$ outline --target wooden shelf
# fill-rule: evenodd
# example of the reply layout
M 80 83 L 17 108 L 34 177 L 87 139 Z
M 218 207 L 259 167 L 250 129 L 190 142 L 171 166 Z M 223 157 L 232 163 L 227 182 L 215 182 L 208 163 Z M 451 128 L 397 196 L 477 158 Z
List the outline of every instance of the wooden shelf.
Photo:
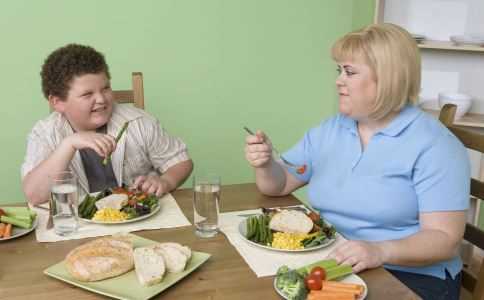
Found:
M 453 43 L 449 41 L 439 41 L 425 40 L 418 44 L 418 48 L 425 49 L 444 50 L 461 51 L 465 51 L 480 52 L 484 53 L 484 47 L 469 45 L 456 45 Z
M 455 121 L 454 124 L 456 125 L 473 127 L 477 127 L 484 128 L 484 114 L 472 113 L 466 113 L 462 118 Z M 422 109 L 426 112 L 438 118 L 439 112 L 438 110 Z

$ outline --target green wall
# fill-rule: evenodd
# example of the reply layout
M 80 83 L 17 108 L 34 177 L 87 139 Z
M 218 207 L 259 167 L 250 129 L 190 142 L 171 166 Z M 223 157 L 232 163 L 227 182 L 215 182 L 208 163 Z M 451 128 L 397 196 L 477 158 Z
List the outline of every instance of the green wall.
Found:
M 144 75 L 146 109 L 161 120 L 170 133 L 182 137 L 188 145 L 197 169 L 211 169 L 219 172 L 226 184 L 253 181 L 253 173 L 244 160 L 243 148 L 245 135 L 241 127 L 263 128 L 272 138 L 278 148 L 285 149 L 297 141 L 304 131 L 335 111 L 335 95 L 334 88 L 335 68 L 329 57 L 329 50 L 333 41 L 356 25 L 372 21 L 372 0 L 211 0 L 67 1 L 55 0 L 33 1 L 2 1 L 0 13 L 0 34 L 2 41 L 0 60 L 3 104 L 0 122 L 0 135 L 2 141 L 0 177 L 1 203 L 19 202 L 24 200 L 20 184 L 20 168 L 25 151 L 26 137 L 36 120 L 43 118 L 48 114 L 48 105 L 41 95 L 39 72 L 44 58 L 57 47 L 73 42 L 92 45 L 105 54 L 111 69 L 113 89 L 129 88 L 131 71 L 142 71 Z

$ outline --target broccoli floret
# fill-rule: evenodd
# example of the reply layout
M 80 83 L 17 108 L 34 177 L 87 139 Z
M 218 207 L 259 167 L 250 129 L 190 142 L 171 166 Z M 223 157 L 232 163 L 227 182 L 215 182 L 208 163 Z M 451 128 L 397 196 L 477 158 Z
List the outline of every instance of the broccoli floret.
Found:
M 295 270 L 290 270 L 287 266 L 283 266 L 278 269 L 276 283 L 277 288 L 290 300 L 305 300 L 307 295 L 307 290 L 304 283 L 304 278 Z

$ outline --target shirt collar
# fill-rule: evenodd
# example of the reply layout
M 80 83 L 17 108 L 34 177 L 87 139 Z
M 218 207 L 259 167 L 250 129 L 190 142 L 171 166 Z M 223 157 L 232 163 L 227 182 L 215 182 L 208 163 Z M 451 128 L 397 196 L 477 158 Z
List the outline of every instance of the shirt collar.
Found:
M 422 114 L 422 111 L 413 105 L 410 104 L 405 106 L 389 124 L 389 125 L 379 131 L 379 133 L 390 136 L 396 136 L 398 135 L 413 122 L 416 118 Z M 357 123 L 355 120 L 340 113 L 338 116 L 339 122 L 343 127 L 347 129 L 353 134 L 357 135 Z
M 379 131 L 383 134 L 394 137 L 398 135 L 410 125 L 416 118 L 420 116 L 423 112 L 415 106 L 409 104 L 404 107 L 398 114 L 389 124 L 389 125 Z

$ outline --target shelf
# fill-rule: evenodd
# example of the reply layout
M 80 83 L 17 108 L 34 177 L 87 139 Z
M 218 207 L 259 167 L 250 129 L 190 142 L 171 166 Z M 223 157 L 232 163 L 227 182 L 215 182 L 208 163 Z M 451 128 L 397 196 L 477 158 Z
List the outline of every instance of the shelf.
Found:
M 418 48 L 425 49 L 444 50 L 461 51 L 465 51 L 480 52 L 484 53 L 484 47 L 469 45 L 456 45 L 453 43 L 449 41 L 439 41 L 425 40 L 418 44 Z
M 484 114 L 472 113 L 466 113 L 462 118 L 455 121 L 454 124 L 456 125 L 472 127 L 477 127 L 484 128 Z M 438 118 L 439 112 L 438 110 L 422 109 L 426 112 Z

